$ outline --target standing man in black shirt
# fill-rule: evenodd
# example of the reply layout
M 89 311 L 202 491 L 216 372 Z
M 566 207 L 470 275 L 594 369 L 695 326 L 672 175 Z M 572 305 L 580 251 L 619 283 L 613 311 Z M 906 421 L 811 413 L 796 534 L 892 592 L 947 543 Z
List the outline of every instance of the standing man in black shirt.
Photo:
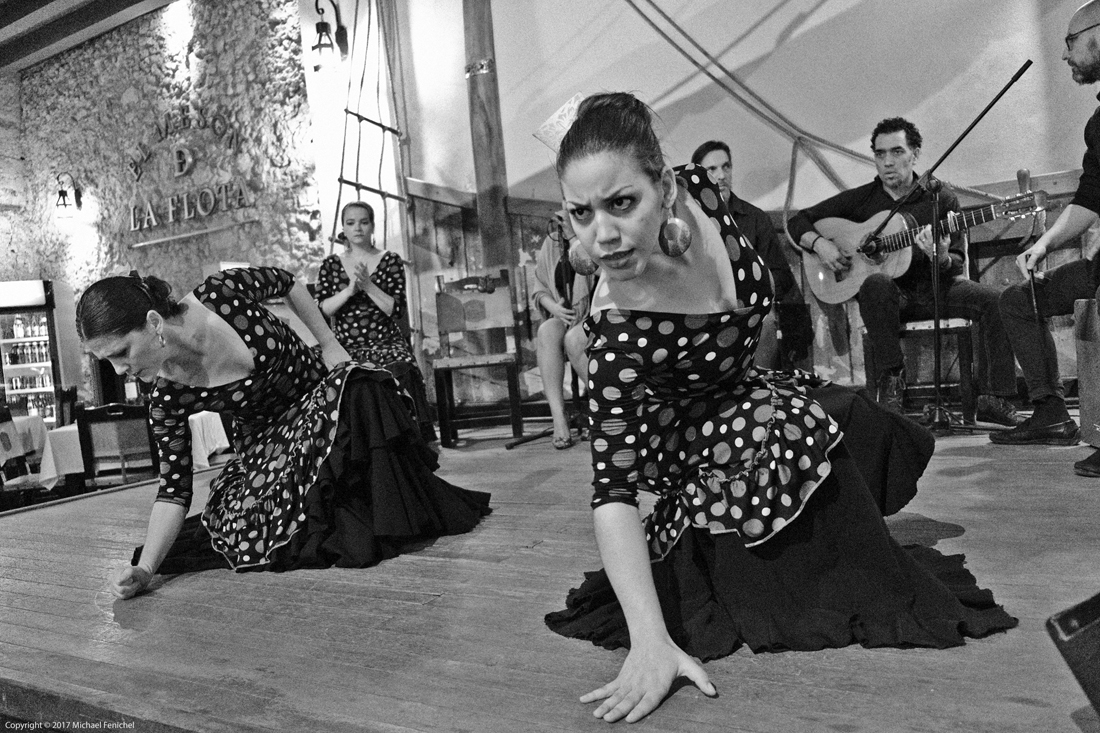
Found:
M 732 160 L 729 146 L 724 141 L 712 140 L 701 144 L 693 153 L 691 162 L 706 168 L 712 181 L 717 184 L 737 227 L 765 262 L 771 274 L 775 297 L 775 306 L 764 321 L 754 363 L 763 368 L 791 367 L 793 361 L 808 354 L 812 339 L 808 311 L 799 288 L 785 256 L 772 220 L 766 212 L 735 195 L 731 190 Z
M 901 322 L 933 318 L 932 277 L 939 277 L 942 316 L 969 318 L 978 322 L 982 339 L 978 351 L 978 379 L 977 420 L 1013 427 L 1019 423 L 1014 406 L 1006 399 L 1016 394 L 1015 362 L 997 307 L 999 292 L 993 288 L 964 277 L 965 241 L 960 233 L 951 233 L 935 247 L 931 231 L 932 195 L 920 189 L 899 210 L 911 220 L 904 228 L 918 227 L 909 268 L 895 278 L 880 271 L 869 274 L 859 287 L 857 298 L 871 348 L 880 371 L 877 381 L 868 374 L 868 384 L 883 405 L 900 412 L 905 378 L 899 335 Z M 843 273 L 851 269 L 852 260 L 814 226 L 824 218 L 837 218 L 856 223 L 867 222 L 877 214 L 888 211 L 919 182 L 913 168 L 921 152 L 922 138 L 914 123 L 899 117 L 881 120 L 870 137 L 878 175 L 872 182 L 843 192 L 791 217 L 787 229 L 806 257 L 817 257 L 826 272 Z M 957 196 L 945 188 L 939 195 L 940 218 L 959 209 Z M 867 234 L 876 228 L 868 223 Z
M 1085 124 L 1084 137 L 1087 148 L 1082 163 L 1083 169 L 1075 196 L 1056 221 L 1035 243 L 1017 257 L 1016 262 L 1027 281 L 1011 286 L 1001 295 L 1000 308 L 1023 372 L 1034 409 L 1033 415 L 1015 429 L 990 436 L 994 443 L 1073 445 L 1078 441 L 1079 430 L 1066 408 L 1055 348 L 1045 320 L 1037 320 L 1033 307 L 1037 307 L 1041 318 L 1072 313 L 1075 299 L 1096 298 L 1100 279 L 1100 259 L 1097 255 L 1067 263 L 1047 272 L 1038 272 L 1037 267 L 1051 251 L 1078 244 L 1079 238 L 1100 218 L 1100 111 L 1099 107 Z M 1100 82 L 1100 0 L 1094 0 L 1079 8 L 1070 20 L 1062 56 L 1069 66 L 1074 80 L 1083 86 Z M 1100 477 L 1100 449 L 1074 465 L 1075 472 L 1083 476 Z M 1031 279 L 1034 275 L 1035 305 L 1031 298 Z

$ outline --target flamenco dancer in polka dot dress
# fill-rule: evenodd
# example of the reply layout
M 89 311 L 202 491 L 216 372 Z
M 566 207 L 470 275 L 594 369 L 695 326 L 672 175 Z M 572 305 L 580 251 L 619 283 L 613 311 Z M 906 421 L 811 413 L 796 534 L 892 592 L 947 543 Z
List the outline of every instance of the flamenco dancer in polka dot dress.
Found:
M 488 511 L 489 494 L 458 488 L 435 476 L 436 455 L 424 444 L 389 372 L 350 363 L 306 290 L 287 272 L 273 267 L 223 271 L 211 277 L 180 302 L 171 299 L 169 285 L 153 277 L 109 277 L 90 286 L 79 302 L 77 321 L 87 351 L 111 363 L 118 372 L 155 384 L 150 399 L 150 420 L 160 458 L 160 488 L 152 511 L 145 545 L 112 578 L 112 591 L 124 599 L 143 590 L 156 572 L 175 573 L 214 568 L 287 570 L 302 567 L 364 567 L 400 553 L 412 541 L 471 530 Z M 234 420 L 236 456 L 212 482 L 204 513 L 183 521 L 192 497 L 191 437 L 187 417 L 203 409 L 230 414 Z M 305 345 L 290 328 L 261 305 L 263 301 L 282 296 L 320 342 L 321 356 Z
M 365 202 L 355 201 L 344 206 L 341 213 L 342 231 L 347 247 L 345 255 L 332 254 L 323 260 L 319 270 L 315 296 L 322 311 L 330 320 L 337 339 L 357 362 L 386 367 L 413 399 L 413 412 L 426 441 L 433 441 L 436 436 L 430 417 L 423 377 L 399 323 L 406 315 L 406 281 L 403 260 L 396 252 L 380 250 L 373 241 L 375 224 L 373 208 Z
M 604 567 L 570 593 L 565 610 L 547 615 L 547 624 L 560 634 L 630 651 L 616 680 L 581 697 L 603 720 L 639 720 L 662 700 L 676 676 L 688 676 L 706 695 L 716 693 L 699 661 L 728 655 L 745 643 L 754 651 L 811 650 L 849 645 L 945 647 L 1017 625 L 962 566 L 962 556 L 947 558 L 928 548 L 901 548 L 888 534 L 880 505 L 898 502 L 887 482 L 874 495 L 864 475 L 882 484 L 866 446 L 852 441 L 856 459 L 848 451 L 854 394 L 807 374 L 756 371 L 752 364 L 761 324 L 773 301 L 766 267 L 737 231 L 705 169 L 693 165 L 677 174 L 664 163 L 645 105 L 628 94 L 605 94 L 585 99 L 561 144 L 556 164 L 567 209 L 584 254 L 604 271 L 587 320 L 595 527 Z M 867 432 L 903 434 L 918 428 L 882 410 L 858 407 Z M 656 507 L 642 525 L 636 507 L 638 490 L 657 493 Z M 851 395 L 848 408 L 838 393 Z

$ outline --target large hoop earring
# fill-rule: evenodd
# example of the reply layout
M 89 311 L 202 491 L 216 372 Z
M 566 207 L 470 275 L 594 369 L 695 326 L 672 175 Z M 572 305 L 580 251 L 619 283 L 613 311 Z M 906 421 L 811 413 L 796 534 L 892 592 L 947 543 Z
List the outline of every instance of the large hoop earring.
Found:
M 675 203 L 669 209 L 668 217 L 659 230 L 658 243 L 663 253 L 670 257 L 680 257 L 690 248 L 692 240 L 692 234 L 687 222 L 675 216 Z
M 597 271 L 598 267 L 596 263 L 588 254 L 580 244 L 577 242 L 569 247 L 568 256 L 570 264 L 575 272 L 586 277 L 593 274 Z

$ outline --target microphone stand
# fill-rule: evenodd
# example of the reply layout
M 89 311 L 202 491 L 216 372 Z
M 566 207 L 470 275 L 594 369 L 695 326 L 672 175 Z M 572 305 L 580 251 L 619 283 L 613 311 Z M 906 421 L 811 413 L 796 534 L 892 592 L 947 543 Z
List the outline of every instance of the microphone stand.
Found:
M 943 405 L 941 384 L 942 380 L 942 341 L 941 324 L 940 261 L 939 202 L 942 182 L 931 176 L 929 171 L 926 175 L 925 185 L 932 198 L 932 226 L 931 231 L 933 240 L 932 277 L 933 315 L 933 337 L 934 359 L 933 367 L 934 397 L 929 424 L 930 430 L 944 432 L 951 430 L 954 416 Z
M 919 190 L 927 190 L 932 197 L 932 222 L 931 231 L 933 239 L 932 277 L 934 358 L 934 403 L 931 409 L 930 427 L 932 431 L 948 432 L 955 427 L 972 432 L 974 428 L 962 425 L 962 420 L 954 417 L 943 405 L 941 387 L 942 368 L 941 363 L 942 352 L 940 315 L 941 311 L 939 272 L 939 241 L 941 228 L 939 218 L 939 195 L 942 183 L 933 176 L 934 172 L 988 112 L 1033 63 L 1029 58 L 1006 84 L 928 170 L 918 180 L 902 198 L 898 199 L 888 215 L 868 237 L 858 251 L 866 255 L 874 255 L 877 250 L 876 240 L 888 223 L 906 203 L 913 199 Z M 952 424 L 953 417 L 959 422 L 958 426 Z M 953 230 L 952 224 L 948 222 L 947 230 Z

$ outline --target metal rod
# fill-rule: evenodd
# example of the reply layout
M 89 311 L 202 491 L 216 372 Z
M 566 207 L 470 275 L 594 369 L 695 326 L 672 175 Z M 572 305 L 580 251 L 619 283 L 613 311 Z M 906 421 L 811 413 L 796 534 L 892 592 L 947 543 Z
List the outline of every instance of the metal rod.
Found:
M 136 249 L 188 238 L 209 234 L 242 225 L 256 223 L 260 223 L 258 219 L 244 220 L 246 221 L 235 222 L 207 229 L 188 232 L 157 239 L 136 243 L 129 245 L 129 249 Z
M 397 129 L 348 109 L 344 111 L 349 115 L 354 117 L 360 121 L 371 124 L 393 134 L 399 138 L 402 136 L 401 130 Z
M 348 180 L 340 176 L 338 180 L 341 184 L 354 187 L 357 191 L 361 190 L 365 190 L 383 197 L 401 201 L 402 202 L 407 202 L 407 198 L 398 194 L 394 194 L 363 184 L 353 181 Z

